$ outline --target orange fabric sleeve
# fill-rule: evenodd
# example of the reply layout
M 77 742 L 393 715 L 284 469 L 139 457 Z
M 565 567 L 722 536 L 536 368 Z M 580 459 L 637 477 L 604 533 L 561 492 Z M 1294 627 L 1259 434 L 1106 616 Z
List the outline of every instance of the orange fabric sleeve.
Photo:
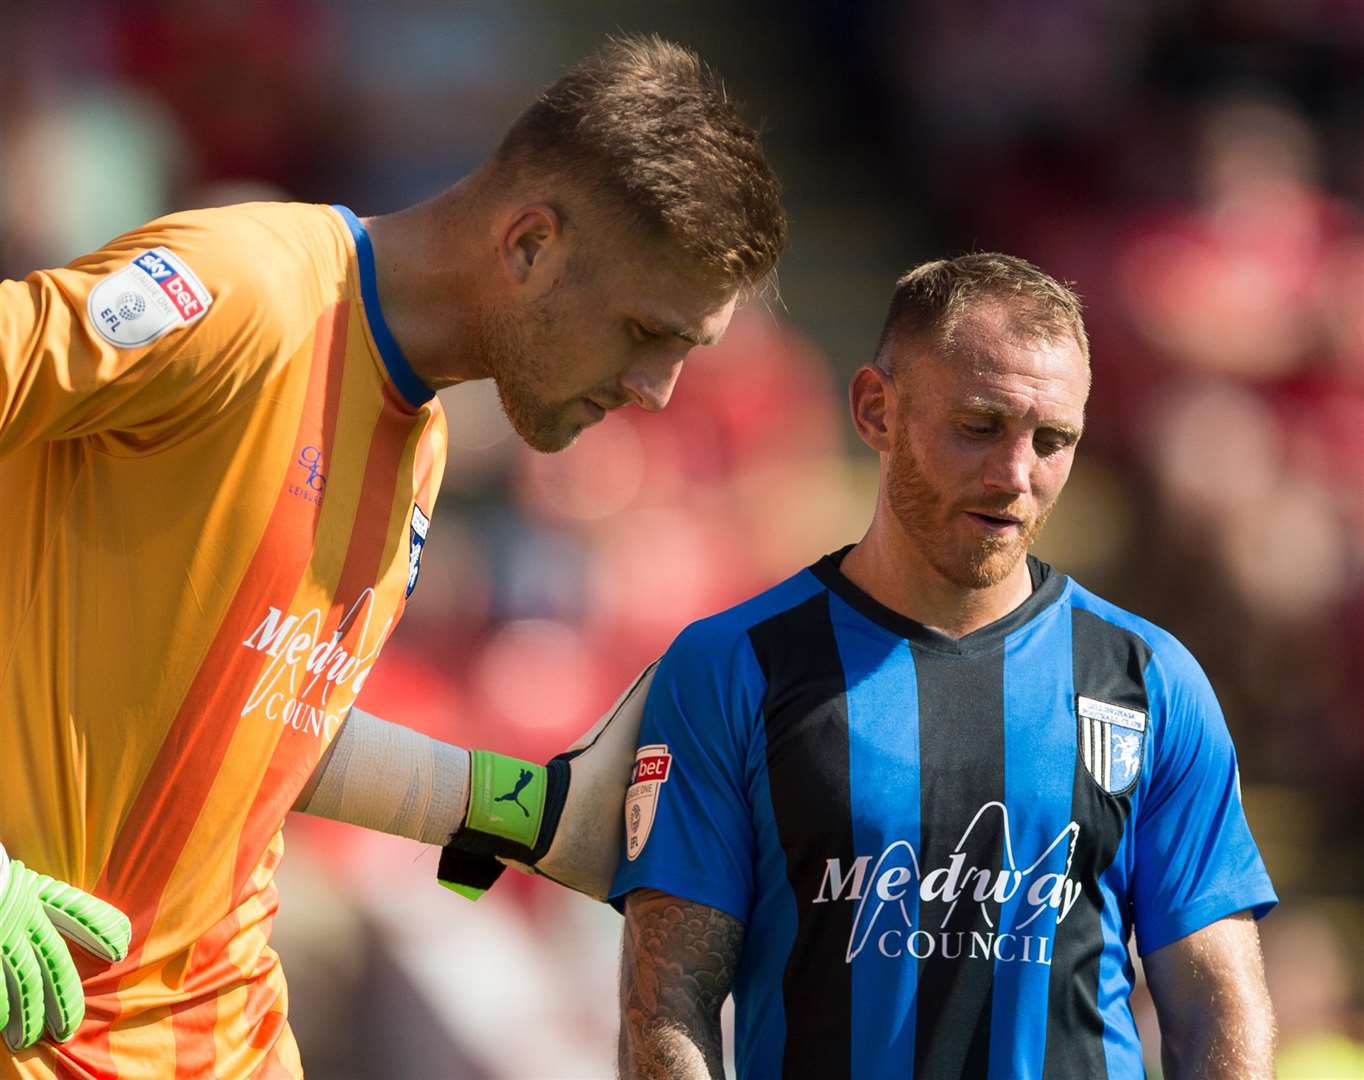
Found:
M 21 281 L 0 281 L 0 457 L 33 442 L 108 433 L 103 450 L 137 452 L 191 430 L 264 382 L 271 362 L 290 351 L 280 339 L 298 331 L 274 298 L 317 287 L 302 252 L 244 206 L 212 214 L 182 214 L 155 221 L 60 269 L 36 271 Z M 243 254 L 270 251 L 268 261 Z

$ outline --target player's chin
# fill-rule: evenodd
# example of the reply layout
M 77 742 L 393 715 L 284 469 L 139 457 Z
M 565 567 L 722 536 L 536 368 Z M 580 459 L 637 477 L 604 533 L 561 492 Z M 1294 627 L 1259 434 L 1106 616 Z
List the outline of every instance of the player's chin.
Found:
M 582 431 L 582 427 L 576 427 L 567 431 L 559 430 L 537 433 L 534 438 L 522 436 L 531 449 L 540 453 L 551 454 L 563 451 L 572 446 L 577 440 Z
M 541 453 L 556 453 L 564 450 L 574 444 L 588 424 L 577 417 L 571 417 L 566 410 L 553 415 L 541 418 L 534 423 L 514 424 L 518 435 L 531 449 Z
M 960 566 L 959 582 L 973 588 L 989 588 L 1005 580 L 1027 553 L 1028 544 L 1021 538 L 1002 542 L 988 541 L 974 548 Z

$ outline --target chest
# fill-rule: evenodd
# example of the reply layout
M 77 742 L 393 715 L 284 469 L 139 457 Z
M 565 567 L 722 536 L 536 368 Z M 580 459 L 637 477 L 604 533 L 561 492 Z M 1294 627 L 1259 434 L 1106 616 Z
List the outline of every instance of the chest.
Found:
M 1059 908 L 1077 899 L 1081 882 L 1097 874 L 1103 852 L 1109 858 L 1130 817 L 1130 796 L 1106 790 L 1087 765 L 1085 735 L 1105 739 L 1110 759 L 1130 729 L 1086 723 L 1071 665 L 999 650 L 976 658 L 915 652 L 906 645 L 861 666 L 847 651 L 822 671 L 812 669 L 782 693 L 770 695 L 765 715 L 766 767 L 780 846 L 806 903 L 864 898 L 937 904 L 945 918 L 954 903 Z

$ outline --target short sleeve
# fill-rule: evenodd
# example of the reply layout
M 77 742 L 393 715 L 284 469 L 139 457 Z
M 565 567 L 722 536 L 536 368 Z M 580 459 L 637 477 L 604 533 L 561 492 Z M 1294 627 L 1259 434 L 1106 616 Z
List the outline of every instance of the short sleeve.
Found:
M 1278 900 L 1245 817 L 1234 748 L 1220 707 L 1204 672 L 1180 646 L 1154 658 L 1148 685 L 1152 692 L 1152 714 L 1159 717 L 1151 781 L 1136 811 L 1133 909 L 1138 950 L 1143 956 L 1237 912 L 1249 910 L 1260 919 Z
M 627 893 L 638 888 L 651 888 L 721 910 L 746 924 L 754 889 L 755 845 L 747 762 L 752 722 L 761 692 L 756 662 L 745 636 L 727 642 L 697 625 L 684 632 L 662 659 L 645 706 L 638 753 L 625 806 L 625 846 L 609 898 L 619 907 Z
M 215 415 L 228 401 L 257 385 L 280 352 L 286 330 L 265 267 L 271 267 L 278 286 L 291 295 L 299 294 L 301 258 L 243 207 L 176 214 L 129 233 L 64 268 L 36 271 L 21 281 L 0 281 L 0 456 L 32 443 L 110 432 L 126 433 L 132 445 L 165 443 L 187 417 Z

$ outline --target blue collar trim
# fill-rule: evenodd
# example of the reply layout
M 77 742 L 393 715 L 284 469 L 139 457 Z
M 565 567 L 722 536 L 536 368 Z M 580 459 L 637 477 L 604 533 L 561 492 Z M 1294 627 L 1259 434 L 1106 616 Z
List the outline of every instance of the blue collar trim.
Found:
M 382 313 L 378 292 L 373 251 L 369 234 L 360 219 L 348 208 L 335 203 L 332 208 L 343 217 L 353 236 L 357 255 L 363 304 L 370 328 L 390 378 L 404 399 L 414 407 L 421 407 L 434 396 L 434 391 L 427 387 L 412 369 L 391 332 Z

